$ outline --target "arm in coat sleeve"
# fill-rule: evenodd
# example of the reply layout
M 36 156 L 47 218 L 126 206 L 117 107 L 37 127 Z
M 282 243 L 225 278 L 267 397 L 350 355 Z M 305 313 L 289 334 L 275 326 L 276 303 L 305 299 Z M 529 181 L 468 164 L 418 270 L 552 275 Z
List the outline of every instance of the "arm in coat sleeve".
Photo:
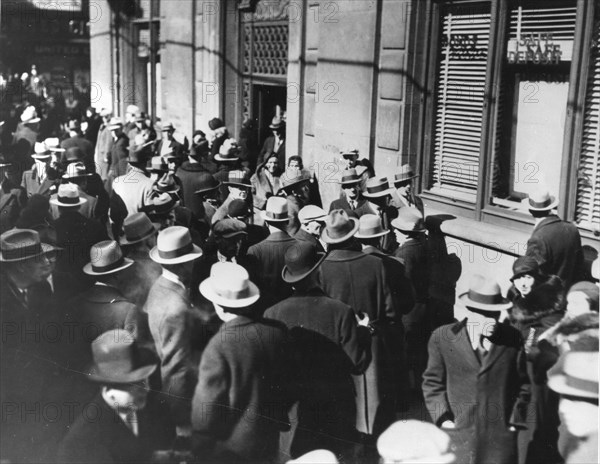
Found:
M 520 429 L 524 429 L 528 427 L 527 420 L 527 415 L 528 407 L 531 397 L 531 388 L 530 379 L 527 370 L 527 357 L 525 351 L 521 350 L 517 358 L 518 386 L 518 392 L 514 407 L 510 418 L 509 425 L 513 426 Z
M 352 364 L 351 371 L 352 375 L 358 375 L 364 373 L 369 365 L 371 360 L 371 336 L 369 330 L 365 327 L 357 326 L 355 316 L 353 311 L 350 308 L 347 313 L 340 322 L 340 330 L 341 338 L 340 343 L 344 351 L 347 355 Z
M 548 248 L 546 244 L 543 240 L 533 234 L 527 242 L 527 247 L 525 255 L 535 258 L 538 263 L 540 268 L 544 270 L 547 259 L 546 258 L 548 255 Z
M 445 362 L 440 349 L 439 342 L 443 332 L 438 329 L 433 332 L 430 338 L 428 345 L 428 352 L 429 354 L 427 367 L 423 375 L 423 382 L 422 386 L 424 398 L 427 409 L 436 425 L 440 425 L 446 420 L 454 420 L 453 414 L 450 407 L 447 396 L 447 379 Z
M 191 332 L 192 324 L 187 319 L 185 311 L 177 310 L 170 310 L 159 326 L 159 335 L 161 347 L 161 365 L 162 389 L 168 396 L 168 400 L 173 419 L 176 426 L 186 426 L 190 424 L 190 405 L 197 379 L 196 366 L 194 367 L 191 346 Z
M 199 378 L 193 398 L 192 405 L 192 417 L 193 439 L 194 448 L 199 455 L 209 455 L 217 441 L 228 437 L 230 430 L 230 425 L 235 422 L 227 419 L 233 412 L 229 406 L 229 396 L 230 382 L 228 365 L 225 359 L 209 345 L 201 358 L 199 370 Z

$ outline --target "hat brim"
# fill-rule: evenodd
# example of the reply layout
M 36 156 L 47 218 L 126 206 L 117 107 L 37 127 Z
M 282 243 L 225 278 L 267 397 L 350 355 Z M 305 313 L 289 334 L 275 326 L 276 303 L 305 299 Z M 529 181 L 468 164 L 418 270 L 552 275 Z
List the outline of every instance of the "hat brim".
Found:
M 24 124 L 33 124 L 37 123 L 41 121 L 41 118 L 37 117 L 29 120 L 21 121 Z
M 307 218 L 306 218 L 302 220 L 299 219 L 300 224 L 308 224 L 308 223 L 316 221 L 317 222 L 325 222 L 326 218 L 327 218 L 327 214 L 323 214 L 325 215 L 315 217 Z
M 282 191 L 286 193 L 288 193 L 288 189 L 291 189 L 301 184 L 305 183 L 310 182 L 310 178 L 305 178 L 307 179 L 302 179 L 286 185 L 279 188 L 278 192 Z
M 237 161 L 241 158 L 237 157 L 233 157 L 225 158 L 222 157 L 218 154 L 217 153 L 214 157 L 215 160 L 221 162 L 232 162 Z
M 399 230 L 400 232 L 411 233 L 426 233 L 427 231 L 428 230 L 424 227 L 417 229 L 407 229 L 396 226 L 392 224 L 391 223 L 391 227 L 396 230 Z
M 95 364 L 90 364 L 86 371 L 89 380 L 100 383 L 117 384 L 128 384 L 138 382 L 146 379 L 157 369 L 159 361 L 154 353 L 147 348 L 139 347 L 140 356 L 144 362 L 142 366 L 130 372 L 120 372 L 114 369 L 109 372 L 104 371 Z
M 598 393 L 595 394 L 589 391 L 579 389 L 574 387 L 567 384 L 567 376 L 563 374 L 556 374 L 552 375 L 549 371 L 548 387 L 559 394 L 564 395 L 586 398 L 598 398 Z
M 344 158 L 347 158 L 354 157 L 358 158 L 361 155 L 358 153 L 343 153 L 340 155 Z
M 125 269 L 129 267 L 134 264 L 134 261 L 128 258 L 124 258 L 124 263 L 120 267 L 103 272 L 98 272 L 94 271 L 91 262 L 86 264 L 83 268 L 83 272 L 88 275 L 97 276 L 107 275 L 115 273 Z
M 0 262 L 15 262 L 22 261 L 34 258 L 50 252 L 62 250 L 62 248 L 53 246 L 45 243 L 41 243 L 42 251 L 33 255 L 12 259 L 8 259 L 3 256 L 0 250 Z
M 191 252 L 176 258 L 162 258 L 159 256 L 158 249 L 156 246 L 150 250 L 149 255 L 152 260 L 160 264 L 177 264 L 192 261 L 201 257 L 202 255 L 202 250 L 198 246 L 194 244 L 193 247 L 193 251 Z
M 198 190 L 195 191 L 194 194 L 201 194 L 219 189 L 219 188 L 221 185 L 221 183 L 220 183 L 216 185 L 216 186 Z M 249 187 L 251 187 L 250 185 Z
M 529 198 L 526 198 L 522 200 L 522 204 L 524 204 L 527 209 L 531 211 L 548 211 L 553 209 L 557 207 L 559 203 L 559 202 L 558 198 L 554 197 L 550 197 L 554 199 L 552 201 L 548 206 L 542 207 L 535 207 L 531 206 L 529 202 Z
M 88 199 L 83 198 L 79 198 L 79 202 L 75 204 L 68 204 L 60 202 L 57 198 L 53 198 L 55 199 L 50 199 L 50 203 L 57 206 L 64 207 L 75 207 L 80 206 L 86 203 Z
M 393 181 L 394 185 L 404 182 L 411 180 L 419 176 L 415 174 L 402 179 L 394 179 Z
M 272 222 L 288 222 L 289 220 L 289 216 L 285 218 L 282 218 L 278 219 L 267 216 L 267 211 L 263 211 L 265 210 L 261 211 L 260 210 L 260 215 L 263 220 L 265 221 Z
M 227 182 L 223 182 L 222 185 L 227 186 L 232 186 L 240 188 L 246 188 L 251 189 L 252 185 L 250 184 L 245 184 L 238 182 L 233 182 L 225 181 Z
M 327 232 L 327 228 L 324 228 L 320 238 L 326 243 L 329 244 L 334 244 L 343 242 L 347 240 L 355 235 L 359 229 L 359 220 L 350 216 L 349 219 L 354 223 L 354 227 L 349 233 L 342 237 L 338 238 L 330 238 Z
M 316 254 L 320 257 L 318 261 L 308 270 L 302 274 L 296 275 L 291 274 L 287 265 L 286 264 L 282 270 L 282 278 L 285 282 L 290 283 L 295 283 L 300 281 L 304 279 L 314 272 L 320 265 L 326 257 L 325 253 L 320 252 Z
M 157 234 L 160 228 L 160 224 L 152 223 L 154 230 L 149 232 L 141 238 L 131 241 L 126 238 L 126 236 L 123 236 L 119 238 L 119 244 L 122 245 L 131 245 L 142 242 L 143 241 Z
M 51 152 L 60 153 L 62 153 L 66 151 L 66 149 L 58 147 L 52 147 L 48 148 Z
M 113 130 L 121 128 L 123 128 L 123 125 L 119 124 L 115 124 L 117 125 L 110 125 L 108 126 L 108 130 Z
M 386 235 L 390 232 L 389 230 L 385 230 L 381 232 L 374 234 L 368 235 L 364 235 L 360 234 L 360 229 L 355 235 L 356 238 L 363 239 L 377 238 Z
M 498 312 L 509 309 L 513 304 L 505 298 L 502 299 L 506 302 L 495 304 L 487 304 L 474 301 L 470 299 L 467 291 L 459 296 L 459 301 L 466 306 L 469 307 L 486 311 L 494 311 Z
M 361 178 L 349 181 L 339 181 L 340 185 L 344 186 L 348 186 L 357 185 L 361 183 Z
M 222 306 L 232 308 L 242 308 L 247 307 L 255 303 L 260 297 L 260 292 L 257 286 L 251 281 L 248 282 L 250 289 L 251 296 L 240 299 L 229 299 L 217 294 L 211 284 L 211 276 L 200 283 L 199 288 L 201 294 L 207 299 L 213 303 Z
M 366 198 L 379 198 L 387 195 L 391 195 L 393 193 L 394 189 L 393 188 L 389 188 L 380 192 L 370 193 L 366 191 L 362 192 L 362 195 Z
M 50 153 L 46 153 L 44 154 L 32 154 L 31 157 L 35 159 L 40 159 L 40 160 L 44 159 L 48 159 L 52 157 L 52 154 Z
M 86 173 L 84 174 L 72 176 L 67 174 L 65 174 L 61 177 L 64 179 L 73 179 L 86 177 L 90 177 L 93 175 L 90 173 Z

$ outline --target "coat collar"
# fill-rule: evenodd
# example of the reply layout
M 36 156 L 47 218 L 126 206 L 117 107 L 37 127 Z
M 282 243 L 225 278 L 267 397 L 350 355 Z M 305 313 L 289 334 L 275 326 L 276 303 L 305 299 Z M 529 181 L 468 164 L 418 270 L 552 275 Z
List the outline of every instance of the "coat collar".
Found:
M 366 256 L 362 251 L 346 250 L 332 250 L 328 255 L 325 260 L 330 261 L 338 262 L 353 261 L 362 258 Z
M 281 231 L 277 231 L 272 233 L 264 240 L 268 241 L 279 242 L 294 241 L 294 238 L 290 236 L 287 232 Z
M 543 227 L 553 224 L 558 223 L 562 221 L 557 215 L 553 214 L 545 218 L 540 221 L 534 228 L 534 230 L 537 230 Z

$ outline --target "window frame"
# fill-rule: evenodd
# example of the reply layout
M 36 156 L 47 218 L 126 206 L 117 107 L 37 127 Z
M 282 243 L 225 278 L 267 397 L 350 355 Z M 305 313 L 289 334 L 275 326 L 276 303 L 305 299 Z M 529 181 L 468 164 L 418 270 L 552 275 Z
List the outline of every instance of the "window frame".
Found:
M 510 10 L 520 0 L 427 0 L 429 38 L 423 41 L 427 60 L 426 87 L 424 102 L 424 114 L 420 164 L 423 175 L 421 179 L 421 196 L 429 202 L 433 208 L 440 209 L 459 216 L 504 227 L 530 232 L 534 219 L 529 214 L 506 209 L 491 203 L 493 184 L 495 144 L 498 128 L 498 102 L 505 58 L 504 53 L 507 36 L 507 23 L 510 19 Z M 482 118 L 482 131 L 476 196 L 473 203 L 430 191 L 434 162 L 435 127 L 437 90 L 436 80 L 439 69 L 439 61 L 442 11 L 445 6 L 483 5 L 490 7 L 490 46 L 487 58 L 485 88 Z M 575 0 L 576 20 L 574 36 L 573 53 L 569 75 L 569 91 L 566 118 L 562 152 L 560 184 L 556 194 L 559 198 L 558 215 L 572 222 L 575 217 L 577 194 L 577 174 L 580 157 L 587 80 L 589 71 L 590 54 L 586 53 L 591 45 L 594 21 L 599 12 L 600 8 L 585 0 Z M 598 239 L 590 230 L 579 228 L 582 237 Z M 531 2 L 547 5 L 543 0 Z

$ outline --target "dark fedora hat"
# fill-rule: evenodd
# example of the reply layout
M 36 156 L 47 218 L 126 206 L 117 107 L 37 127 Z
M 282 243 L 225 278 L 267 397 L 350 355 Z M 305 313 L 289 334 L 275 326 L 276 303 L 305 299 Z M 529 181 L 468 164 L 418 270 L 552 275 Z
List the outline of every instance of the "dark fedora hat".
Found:
M 154 235 L 158 232 L 158 227 L 152 223 L 146 214 L 142 212 L 138 212 L 130 215 L 125 219 L 123 225 L 124 235 L 119 239 L 120 245 L 131 245 L 142 241 Z
M 140 347 L 135 340 L 134 335 L 123 329 L 113 329 L 102 334 L 91 343 L 93 362 L 87 370 L 87 375 L 92 381 L 111 384 L 126 384 L 138 382 L 146 379 L 158 368 L 158 358 L 151 350 Z
M 282 277 L 285 282 L 292 283 L 298 282 L 309 276 L 321 264 L 325 257 L 325 253 L 318 253 L 315 246 L 307 242 L 299 242 L 288 248 L 285 254 L 285 265 L 282 271 Z
M 149 161 L 147 167 L 146 167 L 148 171 L 161 173 L 162 172 L 166 172 L 169 170 L 167 164 L 161 156 L 153 156 Z
M 367 180 L 366 185 L 366 189 L 363 193 L 363 196 L 367 198 L 378 198 L 392 193 L 393 189 L 389 187 L 389 184 L 387 178 L 376 178 L 374 177 Z
M 360 183 L 361 179 L 356 170 L 356 169 L 352 168 L 343 171 L 340 183 L 342 186 L 347 185 L 356 185 Z
M 293 169 L 288 169 L 280 176 L 281 186 L 279 190 L 284 192 L 288 194 L 295 188 L 310 181 L 310 175 L 306 172 L 301 171 Z
M 29 229 L 12 229 L 0 235 L 0 262 L 15 262 L 37 257 L 42 255 L 60 249 L 51 245 L 41 242 L 39 234 L 37 231 Z
M 246 201 L 239 199 L 235 199 L 229 204 L 227 213 L 229 217 L 234 218 L 246 218 L 252 216 L 253 212 L 250 206 Z
M 251 188 L 251 183 L 246 172 L 242 170 L 233 170 L 228 172 L 228 180 L 225 182 L 223 182 L 224 185 L 237 187 L 240 188 Z
M 534 277 L 540 275 L 540 270 L 539 265 L 536 259 L 531 256 L 523 256 L 516 259 L 512 267 L 513 271 L 513 275 L 510 279 L 511 282 L 523 275 L 528 274 Z
M 217 189 L 220 187 L 221 183 L 217 180 L 209 173 L 198 173 L 199 181 L 197 187 L 194 193 L 197 194 L 203 194 Z
M 212 230 L 215 237 L 220 238 L 231 238 L 235 236 L 242 235 L 247 235 L 247 225 L 243 222 L 237 219 L 233 218 L 226 218 L 218 221 L 213 225 Z
M 209 128 L 214 131 L 215 130 L 221 127 L 224 127 L 225 125 L 223 121 L 219 118 L 212 118 L 208 123 Z
M 82 148 L 76 147 L 71 147 L 66 150 L 65 155 L 65 161 L 68 163 L 79 162 L 84 160 L 85 159 L 85 155 L 81 149 Z

